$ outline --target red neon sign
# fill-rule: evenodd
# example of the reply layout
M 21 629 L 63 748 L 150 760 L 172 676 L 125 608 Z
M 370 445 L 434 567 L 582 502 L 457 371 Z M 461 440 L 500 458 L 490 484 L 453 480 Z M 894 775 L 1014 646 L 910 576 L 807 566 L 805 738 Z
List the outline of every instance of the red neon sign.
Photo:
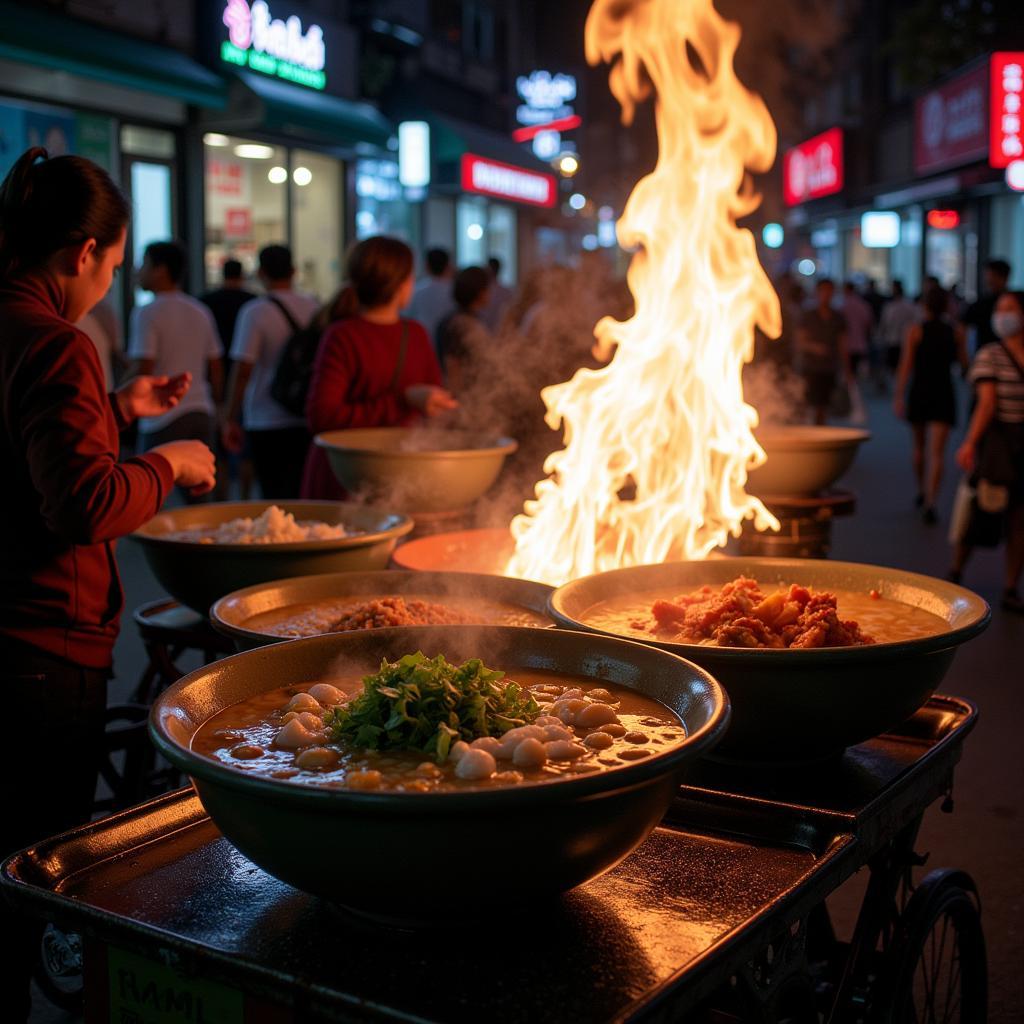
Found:
M 993 168 L 1004 168 L 1014 161 L 1024 158 L 1024 85 L 1024 52 L 1000 52 L 992 55 L 990 66 L 990 87 L 989 162 Z
M 841 128 L 835 127 L 788 150 L 784 155 L 783 177 L 784 201 L 791 206 L 839 192 L 844 188 L 843 134 Z
M 574 114 L 569 116 L 546 123 L 522 127 L 513 131 L 512 136 L 513 140 L 518 143 L 529 141 L 542 131 L 548 131 L 567 132 L 579 127 L 583 119 L 578 115 Z
M 466 152 L 461 159 L 461 183 L 463 191 L 491 196 L 520 203 L 544 207 L 553 207 L 556 201 L 557 187 L 555 178 L 551 175 L 528 170 L 478 156 Z
M 960 215 L 958 211 L 946 209 L 934 209 L 927 212 L 927 223 L 929 227 L 938 230 L 951 230 L 957 228 L 960 224 Z

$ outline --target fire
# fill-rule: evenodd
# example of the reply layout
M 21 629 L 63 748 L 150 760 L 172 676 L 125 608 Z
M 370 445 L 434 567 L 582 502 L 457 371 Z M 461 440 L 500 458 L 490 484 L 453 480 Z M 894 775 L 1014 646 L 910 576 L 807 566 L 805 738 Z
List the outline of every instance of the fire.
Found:
M 510 526 L 517 546 L 507 572 L 511 575 L 555 583 L 615 567 L 705 557 L 752 518 L 757 529 L 778 528 L 777 520 L 744 488 L 748 471 L 766 459 L 752 432 L 758 413 L 742 399 L 741 366 L 752 357 L 755 325 L 772 338 L 781 332 L 779 300 L 757 258 L 753 235 L 735 223 L 760 205 L 749 174 L 769 170 L 777 147 L 774 124 L 761 98 L 744 88 L 732 68 L 741 29 L 719 17 L 710 0 L 595 0 L 585 25 L 588 62 L 611 61 L 610 86 L 629 124 L 636 104 L 655 92 L 659 159 L 653 172 L 636 184 L 617 227 L 620 244 L 638 248 L 627 275 L 637 312 L 625 323 L 605 317 L 596 325 L 597 349 L 609 362 L 598 370 L 582 369 L 569 381 L 543 390 L 549 425 L 563 426 L 565 447 L 549 457 L 535 496 Z

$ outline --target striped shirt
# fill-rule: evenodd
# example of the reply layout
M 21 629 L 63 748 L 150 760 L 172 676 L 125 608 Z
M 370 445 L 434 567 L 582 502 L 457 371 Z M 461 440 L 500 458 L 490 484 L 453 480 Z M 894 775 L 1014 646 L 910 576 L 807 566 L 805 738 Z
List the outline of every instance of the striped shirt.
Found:
M 1020 367 L 1003 344 L 993 343 L 981 347 L 970 368 L 969 378 L 974 385 L 986 381 L 994 381 L 996 388 L 996 418 L 1003 423 L 1024 423 L 1024 367 Z

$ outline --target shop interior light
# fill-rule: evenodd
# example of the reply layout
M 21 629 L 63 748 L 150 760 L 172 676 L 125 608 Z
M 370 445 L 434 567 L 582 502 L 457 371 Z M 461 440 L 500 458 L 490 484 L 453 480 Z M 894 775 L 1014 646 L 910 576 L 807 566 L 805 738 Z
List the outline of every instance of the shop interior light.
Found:
M 274 156 L 275 151 L 273 146 L 253 143 L 243 143 L 235 146 L 233 150 L 236 156 L 246 159 L 253 159 L 258 160 L 269 159 Z
M 1013 190 L 1019 192 L 1024 192 L 1024 160 L 1017 160 L 1008 164 L 1006 170 L 1005 175 L 1007 186 Z
M 783 245 L 785 235 L 783 226 L 775 221 L 764 225 L 762 232 L 762 239 L 765 246 L 771 249 L 778 249 Z
M 573 193 L 568 200 L 570 207 L 574 210 L 578 211 L 583 209 L 586 204 L 586 197 L 580 193 Z
M 813 276 L 815 273 L 817 268 L 814 260 L 807 258 L 805 258 L 800 260 L 797 265 L 797 269 L 800 274 L 804 276 Z
M 557 162 L 557 168 L 562 175 L 566 177 L 571 177 L 576 174 L 579 168 L 579 160 L 574 154 L 566 153 L 561 156 Z
M 295 184 L 299 186 L 308 186 L 312 180 L 313 175 L 310 169 L 304 166 L 298 166 L 293 171 L 292 177 Z
M 861 218 L 861 244 L 867 248 L 893 248 L 899 245 L 901 221 L 898 212 L 892 211 L 870 211 L 863 214 Z
M 268 170 L 268 180 L 274 184 L 282 184 L 287 181 L 288 175 L 286 168 L 279 166 L 274 166 Z
M 951 230 L 957 228 L 960 224 L 960 215 L 958 211 L 950 209 L 934 209 L 927 212 L 927 223 L 930 228 L 938 230 Z
M 218 133 L 206 133 L 203 137 L 204 145 L 212 147 L 227 147 L 230 143 L 228 136 Z
M 582 246 L 584 250 L 593 251 L 597 249 L 599 245 L 599 242 L 596 234 L 585 234 L 582 239 Z
M 482 225 L 478 223 L 470 223 L 466 229 L 466 234 L 469 239 L 475 241 L 482 239 L 484 233 Z

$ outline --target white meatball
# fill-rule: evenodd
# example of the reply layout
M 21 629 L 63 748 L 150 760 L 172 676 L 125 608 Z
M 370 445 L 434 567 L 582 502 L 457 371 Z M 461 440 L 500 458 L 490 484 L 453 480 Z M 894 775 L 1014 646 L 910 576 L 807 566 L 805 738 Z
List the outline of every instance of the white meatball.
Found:
M 512 760 L 516 767 L 528 770 L 539 769 L 547 762 L 547 754 L 544 744 L 536 738 L 527 738 L 518 744 L 514 752 Z
M 570 729 L 560 724 L 555 725 L 549 725 L 544 727 L 544 734 L 541 738 L 543 741 L 548 742 L 559 740 L 567 740 L 573 738 L 573 734 Z
M 562 726 L 562 720 L 553 715 L 541 715 L 535 720 L 533 724 L 540 727 L 553 726 Z
M 618 717 L 613 708 L 606 704 L 600 703 L 591 703 L 576 715 L 575 724 L 582 727 L 591 728 L 618 721 Z
M 292 697 L 286 706 L 286 711 L 291 712 L 317 712 L 321 711 L 321 706 L 317 699 L 311 693 L 298 693 Z
M 452 745 L 449 751 L 448 759 L 453 762 L 459 762 L 468 750 L 470 749 L 469 744 L 464 741 L 459 740 Z
M 473 741 L 470 745 L 470 749 L 480 749 L 486 751 L 495 757 L 499 756 L 497 752 L 502 746 L 501 741 L 495 737 L 488 736 L 479 738 Z
M 312 731 L 305 726 L 299 717 L 288 722 L 279 730 L 274 739 L 274 745 L 282 748 L 295 750 L 321 743 L 324 737 L 323 730 Z
M 528 738 L 541 738 L 543 735 L 543 728 L 534 724 L 523 726 L 512 728 L 502 735 L 502 743 L 509 741 L 516 743 Z
M 579 699 L 583 697 L 583 693 L 582 688 L 574 687 L 572 688 L 568 688 L 563 691 L 561 695 L 562 699 Z
M 327 706 L 334 706 L 339 704 L 347 699 L 347 695 L 333 685 L 326 683 L 317 683 L 308 689 L 308 694 L 322 705 Z
M 554 760 L 575 760 L 586 753 L 586 748 L 577 743 L 566 740 L 559 740 L 545 744 L 546 754 L 549 759 Z
M 552 708 L 552 713 L 559 718 L 562 723 L 566 725 L 570 725 L 575 724 L 575 716 L 587 706 L 586 702 L 579 698 L 564 698 L 555 702 Z
M 459 760 L 455 770 L 455 775 L 459 778 L 467 780 L 480 780 L 488 778 L 496 771 L 497 765 L 494 757 L 485 750 L 470 747 L 463 754 Z
M 337 763 L 340 755 L 335 751 L 326 747 L 314 747 L 301 751 L 296 757 L 295 762 L 298 767 L 304 769 L 315 769 L 329 767 Z

